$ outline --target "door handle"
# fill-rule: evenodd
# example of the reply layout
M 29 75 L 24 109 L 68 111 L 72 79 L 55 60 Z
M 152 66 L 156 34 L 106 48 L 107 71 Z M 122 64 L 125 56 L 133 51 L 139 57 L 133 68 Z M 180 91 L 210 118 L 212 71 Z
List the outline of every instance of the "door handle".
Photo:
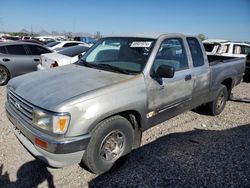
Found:
M 39 59 L 34 59 L 34 61 L 39 61 Z
M 11 60 L 7 58 L 6 58 L 1 59 L 5 62 L 7 62 Z
M 191 80 L 192 78 L 192 76 L 190 74 L 185 76 L 185 81 Z

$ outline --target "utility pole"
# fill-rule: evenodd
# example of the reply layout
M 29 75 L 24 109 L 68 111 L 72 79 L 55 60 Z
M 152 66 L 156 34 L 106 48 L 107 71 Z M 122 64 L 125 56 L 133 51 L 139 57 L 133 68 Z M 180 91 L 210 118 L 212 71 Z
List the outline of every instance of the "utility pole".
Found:
M 30 32 L 31 36 L 33 36 L 33 28 L 31 23 L 31 34 Z

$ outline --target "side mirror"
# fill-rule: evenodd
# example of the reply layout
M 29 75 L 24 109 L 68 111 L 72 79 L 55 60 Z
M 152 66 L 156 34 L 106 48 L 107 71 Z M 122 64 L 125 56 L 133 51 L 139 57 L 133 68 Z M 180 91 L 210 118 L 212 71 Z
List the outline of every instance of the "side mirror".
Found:
M 81 59 L 83 55 L 81 54 L 79 54 L 78 57 L 78 59 Z
M 173 78 L 175 73 L 175 68 L 171 66 L 167 65 L 160 65 L 156 71 L 156 77 L 161 78 Z

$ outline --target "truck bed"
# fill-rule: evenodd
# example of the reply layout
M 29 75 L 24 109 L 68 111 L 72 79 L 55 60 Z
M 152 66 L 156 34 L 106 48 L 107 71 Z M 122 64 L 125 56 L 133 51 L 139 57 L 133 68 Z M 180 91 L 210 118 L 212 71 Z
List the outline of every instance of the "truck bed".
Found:
M 232 57 L 228 56 L 214 55 L 207 55 L 209 64 L 211 65 L 221 63 L 227 63 L 233 61 L 239 60 L 239 59 L 243 60 L 245 58 Z
M 233 80 L 234 85 L 235 85 L 239 84 L 242 78 L 242 73 L 245 72 L 245 63 L 242 63 L 246 61 L 245 60 L 244 58 L 233 57 L 214 55 L 207 55 L 211 71 L 211 83 L 213 83 L 212 85 L 216 85 L 214 83 L 216 83 L 220 80 L 224 80 L 224 78 L 232 78 Z M 216 89 L 218 88 L 214 88 L 212 89 Z

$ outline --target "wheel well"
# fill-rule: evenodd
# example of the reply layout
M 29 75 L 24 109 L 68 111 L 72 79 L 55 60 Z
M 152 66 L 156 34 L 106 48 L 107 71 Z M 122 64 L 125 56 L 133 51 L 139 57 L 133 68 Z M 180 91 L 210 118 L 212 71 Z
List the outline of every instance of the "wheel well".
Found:
M 228 78 L 226 79 L 222 82 L 220 83 L 223 85 L 225 85 L 228 91 L 228 97 L 230 98 L 232 88 L 232 84 L 233 82 L 232 78 Z
M 232 88 L 232 78 L 228 78 L 226 79 L 222 82 L 221 83 L 221 84 L 226 86 L 228 91 L 230 91 Z
M 128 120 L 129 120 L 132 125 L 134 130 L 140 130 L 141 128 L 141 118 L 140 114 L 136 111 L 130 110 L 132 111 L 125 111 L 117 114 L 115 115 L 120 115 L 127 119 Z

